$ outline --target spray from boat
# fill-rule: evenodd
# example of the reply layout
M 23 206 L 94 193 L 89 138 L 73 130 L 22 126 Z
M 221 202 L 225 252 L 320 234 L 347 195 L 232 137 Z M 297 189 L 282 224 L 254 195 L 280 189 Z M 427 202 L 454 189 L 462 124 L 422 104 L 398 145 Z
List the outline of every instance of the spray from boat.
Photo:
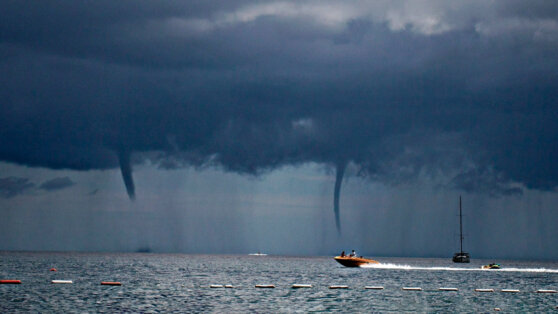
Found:
M 508 267 L 497 269 L 488 269 L 474 268 L 456 267 L 434 266 L 428 267 L 405 265 L 389 263 L 379 263 L 377 264 L 364 264 L 359 267 L 362 268 L 380 269 L 397 270 L 415 270 L 438 271 L 472 271 L 479 272 L 477 271 L 504 272 L 520 272 L 543 273 L 558 273 L 558 269 L 536 268 L 528 268 Z

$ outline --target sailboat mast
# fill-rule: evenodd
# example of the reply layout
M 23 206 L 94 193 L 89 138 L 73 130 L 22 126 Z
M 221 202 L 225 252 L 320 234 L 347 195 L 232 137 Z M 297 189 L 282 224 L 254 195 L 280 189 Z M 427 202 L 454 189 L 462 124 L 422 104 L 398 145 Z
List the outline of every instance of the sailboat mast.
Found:
M 462 206 L 461 197 L 460 195 L 459 199 L 460 219 L 460 251 L 461 255 L 463 253 L 462 244 L 463 240 L 462 223 Z

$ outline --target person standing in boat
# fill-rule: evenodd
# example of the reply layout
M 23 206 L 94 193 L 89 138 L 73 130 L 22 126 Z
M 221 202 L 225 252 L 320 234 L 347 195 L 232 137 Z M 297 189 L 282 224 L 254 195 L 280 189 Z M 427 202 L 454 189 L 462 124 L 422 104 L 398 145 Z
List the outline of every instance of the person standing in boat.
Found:
M 345 251 L 344 250 L 342 251 L 340 256 L 343 257 L 345 257 Z
M 350 257 L 356 257 L 357 255 L 355 251 L 356 250 L 352 250 L 352 251 L 349 256 Z

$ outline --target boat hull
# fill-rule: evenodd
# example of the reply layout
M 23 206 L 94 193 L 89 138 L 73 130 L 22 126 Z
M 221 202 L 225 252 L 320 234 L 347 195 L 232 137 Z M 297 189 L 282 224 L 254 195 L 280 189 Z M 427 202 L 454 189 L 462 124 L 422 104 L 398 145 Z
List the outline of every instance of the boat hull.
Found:
M 343 256 L 337 256 L 333 258 L 339 263 L 344 266 L 349 267 L 359 267 L 363 265 L 370 264 L 379 264 L 379 262 L 371 259 Z
M 492 265 L 485 265 L 480 268 L 482 269 L 500 269 L 500 265 L 496 264 Z
M 454 263 L 470 263 L 470 257 L 468 253 L 455 253 L 452 260 L 453 260 Z

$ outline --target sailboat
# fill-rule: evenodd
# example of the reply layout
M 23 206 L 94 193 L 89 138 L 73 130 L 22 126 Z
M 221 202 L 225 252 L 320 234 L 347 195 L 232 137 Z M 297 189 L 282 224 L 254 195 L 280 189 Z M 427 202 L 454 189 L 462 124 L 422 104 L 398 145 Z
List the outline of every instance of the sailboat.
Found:
M 463 252 L 463 238 L 462 217 L 462 208 L 461 195 L 459 198 L 459 212 L 460 232 L 460 252 L 454 254 L 453 258 L 453 262 L 458 263 L 469 263 L 470 261 L 470 257 L 469 253 Z

